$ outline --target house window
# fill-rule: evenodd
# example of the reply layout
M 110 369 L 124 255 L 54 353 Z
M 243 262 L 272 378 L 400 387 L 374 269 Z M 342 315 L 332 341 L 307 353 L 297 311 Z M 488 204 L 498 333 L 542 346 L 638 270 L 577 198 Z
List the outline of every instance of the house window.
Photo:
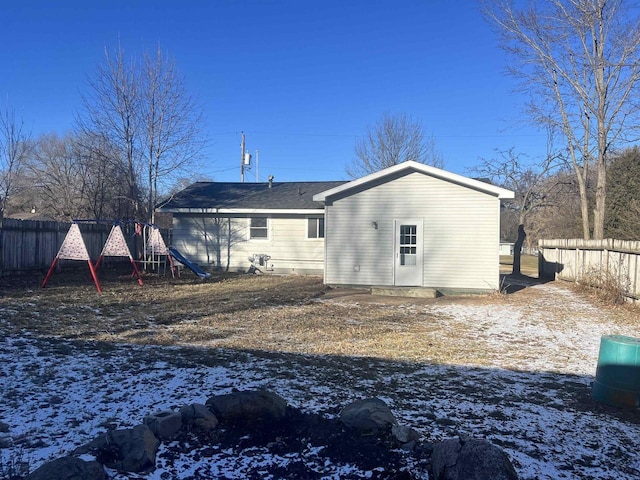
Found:
M 325 237 L 324 226 L 324 218 L 308 218 L 308 225 L 307 238 L 312 239 L 323 238 Z
M 268 221 L 267 217 L 255 217 L 250 219 L 250 239 L 264 239 L 268 238 Z

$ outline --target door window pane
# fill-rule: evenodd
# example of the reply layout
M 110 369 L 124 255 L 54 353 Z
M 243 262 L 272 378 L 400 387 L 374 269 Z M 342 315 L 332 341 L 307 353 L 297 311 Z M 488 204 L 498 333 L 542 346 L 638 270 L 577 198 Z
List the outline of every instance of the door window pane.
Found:
M 399 245 L 400 265 L 405 266 L 413 266 L 417 265 L 417 225 L 400 225 Z
M 416 255 L 414 254 L 401 254 L 400 264 L 403 266 L 415 266 L 417 263 Z

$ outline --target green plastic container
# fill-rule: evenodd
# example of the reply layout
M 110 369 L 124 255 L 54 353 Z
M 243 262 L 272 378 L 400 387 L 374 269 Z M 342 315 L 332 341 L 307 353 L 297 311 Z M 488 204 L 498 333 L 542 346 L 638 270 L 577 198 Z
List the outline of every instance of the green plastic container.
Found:
M 592 387 L 592 395 L 595 400 L 613 406 L 634 408 L 640 406 L 640 339 L 619 335 L 609 335 L 601 337 L 599 354 L 595 380 Z

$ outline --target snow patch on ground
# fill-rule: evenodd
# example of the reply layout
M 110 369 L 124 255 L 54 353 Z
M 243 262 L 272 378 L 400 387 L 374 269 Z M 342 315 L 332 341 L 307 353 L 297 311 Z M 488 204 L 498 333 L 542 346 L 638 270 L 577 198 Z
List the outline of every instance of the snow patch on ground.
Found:
M 376 395 L 388 402 L 399 421 L 420 431 L 424 441 L 432 442 L 458 435 L 485 438 L 506 449 L 521 479 L 607 479 L 640 477 L 640 459 L 635 446 L 640 435 L 640 424 L 607 408 L 595 408 L 590 394 L 601 335 L 614 333 L 638 336 L 637 328 L 621 329 L 608 320 L 605 311 L 584 302 L 569 291 L 554 285 L 532 286 L 538 295 L 527 306 L 435 304 L 421 308 L 445 329 L 473 324 L 472 333 L 486 343 L 488 351 L 496 351 L 494 366 L 410 364 L 375 359 L 353 362 L 348 358 L 323 359 L 329 372 L 320 372 L 316 358 L 302 355 L 264 355 L 215 350 L 214 360 L 201 361 L 196 354 L 185 355 L 180 349 L 129 345 L 83 344 L 23 335 L 8 335 L 0 338 L 0 421 L 9 427 L 0 436 L 0 459 L 25 453 L 32 467 L 69 452 L 110 428 L 128 428 L 139 424 L 145 415 L 191 403 L 204 403 L 208 397 L 236 389 L 268 388 L 285 398 L 294 408 L 334 416 L 340 406 L 359 398 Z M 285 465 L 293 459 L 258 451 L 253 455 L 232 460 L 223 451 L 202 461 L 196 451 L 168 464 L 162 454 L 168 446 L 162 445 L 155 472 L 136 478 L 159 479 L 204 475 L 242 478 L 247 466 Z M 328 479 L 359 473 L 350 465 L 316 466 Z M 566 314 L 564 322 L 548 322 L 545 304 L 560 301 Z M 115 479 L 126 477 L 110 471 Z

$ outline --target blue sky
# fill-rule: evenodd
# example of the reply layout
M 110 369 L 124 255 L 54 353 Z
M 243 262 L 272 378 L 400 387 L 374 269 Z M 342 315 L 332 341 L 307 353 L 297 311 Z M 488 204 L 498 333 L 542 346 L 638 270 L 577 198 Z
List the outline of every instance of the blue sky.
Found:
M 198 97 L 206 112 L 204 131 L 210 140 L 201 174 L 219 181 L 239 181 L 241 131 L 245 131 L 247 150 L 254 155 L 259 150 L 259 180 L 273 174 L 276 181 L 347 179 L 344 166 L 352 160 L 355 140 L 385 112 L 407 114 L 420 121 L 428 135 L 433 135 L 447 170 L 466 175 L 481 157 L 492 158 L 495 149 L 510 149 L 534 156 L 544 151 L 545 134 L 527 126 L 522 112 L 524 98 L 513 93 L 515 82 L 503 73 L 508 60 L 497 46 L 497 38 L 480 14 L 475 1 L 424 0 L 318 1 L 235 0 L 203 1 L 21 1 L 3 5 L 0 43 L 0 106 L 8 100 L 34 135 L 49 132 L 64 133 L 72 129 L 74 112 L 81 106 L 80 96 L 89 77 L 104 59 L 104 48 L 115 48 L 119 40 L 126 53 L 135 55 L 159 45 L 173 57 L 192 94 Z M 255 181 L 255 166 L 246 175 L 247 181 Z

